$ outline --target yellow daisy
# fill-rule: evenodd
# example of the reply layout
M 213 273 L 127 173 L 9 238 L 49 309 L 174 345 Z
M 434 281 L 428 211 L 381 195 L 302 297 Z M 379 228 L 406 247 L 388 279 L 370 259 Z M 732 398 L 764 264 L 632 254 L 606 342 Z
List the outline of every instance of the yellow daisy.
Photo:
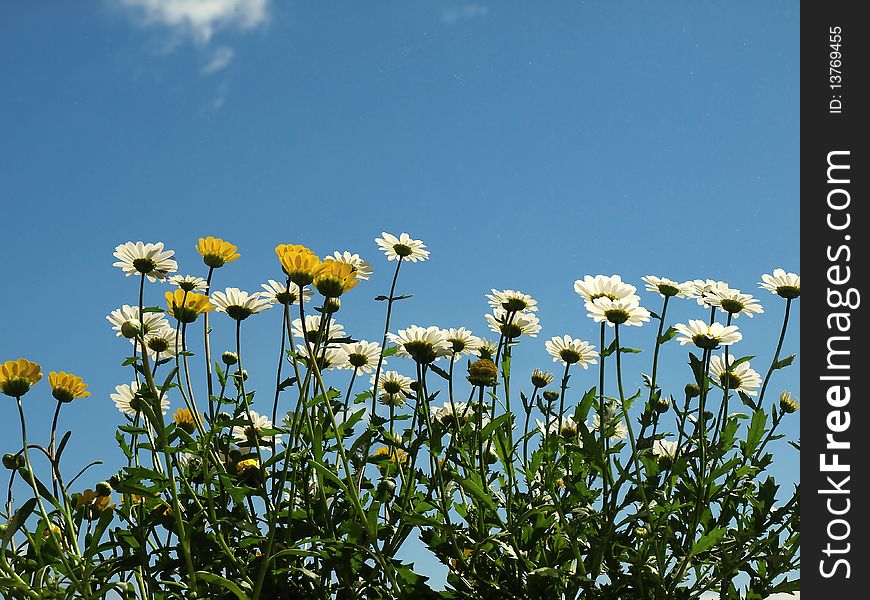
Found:
M 199 315 L 215 309 L 207 296 L 200 294 L 188 292 L 179 289 L 172 292 L 166 291 L 165 296 L 167 301 L 168 313 L 175 318 L 183 323 L 193 323 Z
M 393 463 L 397 464 L 407 465 L 409 461 L 409 455 L 404 450 L 396 448 L 380 447 L 373 453 L 372 458 L 377 464 L 378 469 L 383 476 L 389 468 L 383 461 L 387 458 Z
M 236 246 L 219 238 L 208 236 L 209 237 L 199 239 L 196 249 L 202 256 L 205 264 L 211 268 L 219 268 L 228 262 L 234 261 L 240 257 Z
M 360 281 L 357 276 L 357 271 L 352 265 L 331 259 L 326 259 L 322 264 L 322 268 L 314 278 L 313 282 L 316 289 L 324 296 L 328 298 L 337 298 L 357 285 Z
M 318 256 L 314 254 L 311 250 L 303 246 L 288 244 L 282 244 L 276 247 L 276 253 L 281 263 L 282 268 L 290 281 L 301 287 L 311 284 L 316 276 L 324 266 Z
M 70 402 L 76 398 L 90 397 L 91 393 L 87 390 L 87 386 L 79 376 L 63 372 L 55 372 L 51 371 L 49 375 L 48 380 L 52 390 L 52 394 L 54 398 L 61 402 Z
M 190 410 L 185 408 L 179 408 L 173 416 L 173 420 L 177 426 L 185 431 L 189 434 L 192 434 L 196 428 L 196 420 Z M 201 420 L 201 415 L 198 414 L 199 419 Z
M 13 361 L 7 361 L 0 365 L 0 391 L 9 396 L 14 397 L 18 397 L 22 396 L 29 391 L 30 387 L 38 382 L 42 377 L 41 366 L 23 358 Z

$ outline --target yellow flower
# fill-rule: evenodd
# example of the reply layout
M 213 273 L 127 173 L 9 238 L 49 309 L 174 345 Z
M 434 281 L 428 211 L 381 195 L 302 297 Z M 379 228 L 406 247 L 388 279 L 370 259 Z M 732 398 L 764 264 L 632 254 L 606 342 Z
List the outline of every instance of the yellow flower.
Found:
M 259 468 L 259 461 L 255 458 L 250 458 L 241 460 L 236 464 L 236 470 L 239 475 L 243 475 L 250 470 Z
M 172 292 L 166 291 L 165 296 L 167 301 L 168 313 L 175 318 L 183 323 L 193 323 L 199 315 L 216 309 L 209 301 L 208 297 L 204 295 L 188 292 L 179 289 Z
M 326 259 L 322 264 L 322 268 L 315 277 L 313 282 L 316 289 L 324 296 L 328 298 L 337 298 L 357 285 L 359 281 L 356 270 L 351 264 L 343 263 L 330 259 Z
M 784 391 L 780 394 L 779 403 L 781 411 L 785 414 L 790 414 L 796 412 L 800 407 L 797 397 L 793 396 L 789 391 Z
M 13 361 L 7 361 L 0 365 L 0 391 L 9 396 L 14 397 L 18 397 L 22 396 L 29 391 L 30 387 L 39 381 L 42 377 L 41 366 L 23 358 Z
M 52 394 L 54 398 L 61 402 L 70 402 L 76 398 L 88 397 L 91 395 L 81 377 L 63 372 L 55 372 L 51 371 L 48 378 L 52 390 Z
M 378 463 L 377 467 L 383 476 L 388 469 L 380 461 L 388 457 L 391 462 L 397 464 L 407 465 L 409 461 L 409 455 L 404 450 L 396 448 L 380 447 L 373 453 L 372 458 Z
M 219 238 L 208 236 L 209 237 L 199 239 L 196 249 L 202 256 L 205 264 L 211 268 L 219 268 L 228 262 L 234 261 L 239 258 L 236 246 Z
M 52 532 L 57 535 L 57 538 L 62 542 L 60 543 L 65 544 L 65 540 L 63 538 L 63 533 L 60 527 L 50 521 L 48 525 L 43 532 L 42 536 L 44 540 L 48 540 L 52 536 Z
M 282 268 L 290 281 L 301 287 L 311 284 L 315 277 L 323 267 L 319 257 L 309 249 L 303 246 L 288 244 L 282 244 L 276 247 L 276 253 L 281 263 Z
M 108 508 L 114 508 L 115 504 L 109 505 L 111 498 L 109 495 L 103 496 L 99 495 L 95 490 L 89 488 L 84 490 L 78 497 L 75 504 L 75 509 L 84 508 L 86 518 L 93 520 L 97 519 L 102 512 Z
M 185 431 L 189 434 L 192 434 L 196 428 L 196 420 L 190 410 L 185 408 L 179 408 L 173 416 L 173 419 L 177 426 Z M 201 421 L 201 416 L 198 412 L 197 416 Z

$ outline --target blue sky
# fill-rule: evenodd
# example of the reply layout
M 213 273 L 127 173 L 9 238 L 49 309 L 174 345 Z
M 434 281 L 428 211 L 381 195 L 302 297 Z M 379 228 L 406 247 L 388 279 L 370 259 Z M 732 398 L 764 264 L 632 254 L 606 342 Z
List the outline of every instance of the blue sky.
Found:
M 712 277 L 759 296 L 768 312 L 752 320 L 743 317 L 740 353 L 758 355 L 757 370 L 767 369 L 781 322 L 783 302 L 756 287 L 761 274 L 780 266 L 799 273 L 798 160 L 799 119 L 798 4 L 793 2 L 560 2 L 542 3 L 384 2 L 328 3 L 213 0 L 203 9 L 175 0 L 106 0 L 92 3 L 5 3 L 0 8 L 0 179 L 4 249 L 0 361 L 25 356 L 52 370 L 72 371 L 86 377 L 94 396 L 65 408 L 61 423 L 74 431 L 66 469 L 73 471 L 94 457 L 116 462 L 114 427 L 121 421 L 107 395 L 130 376 L 119 364 L 128 348 L 112 334 L 104 315 L 123 303 L 134 303 L 136 284 L 111 266 L 114 246 L 127 240 L 162 241 L 178 252 L 181 273 L 204 274 L 193 246 L 200 235 L 216 235 L 237 243 L 243 258 L 219 272 L 215 284 L 252 290 L 280 273 L 272 248 L 280 242 L 304 243 L 323 255 L 336 249 L 357 251 L 374 263 L 375 277 L 352 291 L 339 318 L 356 337 L 379 340 L 383 307 L 371 298 L 387 291 L 391 269 L 371 241 L 382 231 L 406 231 L 428 243 L 433 259 L 404 269 L 399 290 L 416 296 L 398 306 L 396 325 L 466 326 L 483 335 L 486 292 L 492 287 L 522 289 L 539 299 L 543 335 L 519 349 L 519 369 L 551 366 L 542 340 L 566 333 L 595 342 L 595 331 L 571 285 L 584 274 L 617 273 L 636 285 L 646 273 L 681 279 Z M 255 385 L 268 397 L 277 350 L 279 317 L 276 310 L 245 322 L 246 361 Z M 685 351 L 672 342 L 665 348 L 661 383 L 676 394 L 687 380 Z M 25 398 L 34 435 L 46 437 L 53 404 L 44 383 Z M 796 454 L 782 444 L 776 473 L 786 482 L 798 479 Z M 777 374 L 771 387 L 799 392 L 797 367 Z M 648 327 L 626 333 L 626 344 L 649 348 L 655 332 Z M 14 407 L 6 403 L 0 439 L 16 440 Z M 675 319 L 702 318 L 695 304 L 685 301 L 674 312 Z M 797 352 L 799 301 L 784 350 Z M 649 371 L 647 352 L 627 359 L 628 371 Z M 229 325 L 217 319 L 217 350 L 229 343 Z M 595 385 L 592 372 L 576 378 L 577 389 Z M 646 307 L 658 311 L 659 299 L 647 293 Z M 797 438 L 797 416 L 784 429 Z M 153 304 L 163 295 L 156 286 L 149 290 Z

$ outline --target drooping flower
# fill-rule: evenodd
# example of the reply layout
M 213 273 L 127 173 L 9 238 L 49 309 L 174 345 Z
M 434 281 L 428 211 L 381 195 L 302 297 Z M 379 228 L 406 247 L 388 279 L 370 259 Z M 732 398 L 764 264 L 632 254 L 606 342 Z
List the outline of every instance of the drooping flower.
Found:
M 302 320 L 298 318 L 292 321 L 292 332 L 295 337 L 305 340 L 312 344 L 323 343 L 322 337 L 327 337 L 330 342 L 339 339 L 345 338 L 346 336 L 343 326 L 330 317 L 325 324 L 321 326 L 322 320 L 321 315 L 305 315 L 305 328 L 303 330 Z M 322 326 L 325 329 L 321 332 Z
M 27 393 L 31 387 L 37 383 L 42 377 L 41 366 L 24 358 L 20 358 L 16 360 L 10 360 L 0 364 L 0 390 L 6 395 L 12 397 L 20 397 Z
M 482 340 L 463 327 L 459 328 L 450 328 L 445 331 L 445 339 L 451 345 L 452 360 L 457 361 L 462 355 L 468 355 L 477 353 L 482 344 Z
M 728 369 L 725 368 L 725 359 L 724 354 L 721 356 L 717 355 L 711 356 L 710 369 L 710 373 L 716 377 L 723 387 L 727 385 L 728 389 L 735 392 L 742 392 L 751 396 L 755 396 L 761 384 L 761 378 L 760 374 L 750 367 L 750 363 L 748 361 L 740 363 L 735 367 L 730 366 L 736 361 L 733 355 L 728 355 Z
M 280 443 L 280 439 L 275 435 L 263 435 L 262 431 L 274 429 L 273 423 L 265 416 L 251 410 L 249 424 L 242 426 L 234 426 L 231 431 L 232 436 L 238 445 L 252 447 L 259 442 L 261 447 L 265 444 L 271 444 L 273 440 Z M 249 418 L 243 413 L 240 418 Z
M 260 285 L 265 291 L 261 293 L 272 303 L 283 305 L 292 305 L 299 302 L 300 294 L 300 288 L 294 283 L 290 282 L 289 287 L 282 283 L 271 279 L 266 283 Z M 307 288 L 302 288 L 302 293 L 303 301 L 307 301 L 311 298 L 312 294 L 311 290 Z
M 68 403 L 77 398 L 89 397 L 92 393 L 86 390 L 88 386 L 83 382 L 81 377 L 61 371 L 57 372 L 51 371 L 48 378 L 49 384 L 52 389 L 52 396 L 60 402 Z
M 762 282 L 759 282 L 759 287 L 767 290 L 786 299 L 792 299 L 800 297 L 800 277 L 797 273 L 787 272 L 783 268 L 778 268 L 773 271 L 773 274 L 766 274 L 762 275 Z
M 205 238 L 199 238 L 196 249 L 202 257 L 205 264 L 211 268 L 219 268 L 223 266 L 228 262 L 232 262 L 239 258 L 239 254 L 236 246 L 219 238 L 209 236 Z
M 181 290 L 190 292 L 191 291 L 199 292 L 207 290 L 208 284 L 206 279 L 197 276 L 187 275 L 175 275 L 168 278 L 169 283 L 176 286 Z
M 717 306 L 722 312 L 730 314 L 736 318 L 743 314 L 747 314 L 750 318 L 757 314 L 765 312 L 760 303 L 751 295 L 742 293 L 738 290 L 727 288 L 725 289 L 716 289 L 704 294 L 704 301 L 709 306 Z
M 395 371 L 388 371 L 380 374 L 380 380 L 379 385 L 375 386 L 375 377 L 373 374 L 370 380 L 371 385 L 375 387 L 378 398 L 381 403 L 386 405 L 401 406 L 405 401 L 406 395 L 411 394 L 411 386 L 414 380 Z
M 574 281 L 574 291 L 581 296 L 585 301 L 590 302 L 603 297 L 613 300 L 620 300 L 635 295 L 636 287 L 630 284 L 624 283 L 619 275 L 606 276 L 604 275 L 597 275 L 593 276 L 587 275 L 581 280 Z
M 528 311 L 533 312 L 537 312 L 537 301 L 529 295 L 519 291 L 511 290 L 505 290 L 499 291 L 492 288 L 492 293 L 486 295 L 489 305 L 494 309 L 502 309 L 508 312 Z
M 639 305 L 639 300 L 637 296 L 631 296 L 621 299 L 613 300 L 608 297 L 602 296 L 590 302 L 586 302 L 585 306 L 589 316 L 597 323 L 606 323 L 612 327 L 616 325 L 640 326 L 645 322 L 650 320 L 650 312 Z
M 180 289 L 173 292 L 166 292 L 165 295 L 167 301 L 168 313 L 182 323 L 191 323 L 195 321 L 199 315 L 216 309 L 209 301 L 209 297 L 204 295 L 191 292 L 186 292 Z
M 128 384 L 123 384 L 115 387 L 115 393 L 110 396 L 119 411 L 130 416 L 135 416 L 141 409 L 141 402 L 144 401 L 139 392 L 139 385 L 135 381 Z M 160 406 L 162 414 L 166 414 L 169 408 L 169 399 L 164 395 L 161 399 Z
M 736 325 L 726 326 L 719 323 L 708 324 L 701 320 L 690 320 L 688 325 L 679 323 L 673 326 L 681 336 L 677 338 L 681 345 L 693 344 L 702 349 L 713 349 L 720 345 L 730 345 L 740 341 L 743 338 Z
M 484 315 L 492 332 L 501 333 L 507 339 L 512 340 L 524 335 L 531 337 L 536 337 L 541 330 L 540 323 L 538 317 L 530 313 L 509 313 L 503 309 L 495 309 L 492 314 Z
M 321 263 L 321 267 L 318 272 L 314 277 L 313 282 L 314 286 L 320 294 L 327 298 L 338 298 L 344 293 L 355 287 L 359 282 L 355 268 L 351 265 L 343 262 L 339 262 L 330 258 L 328 258 Z
M 286 244 L 276 246 L 275 250 L 284 272 L 291 281 L 301 287 L 307 286 L 312 283 L 315 277 L 322 267 L 322 264 L 319 257 L 308 248 L 300 245 Z
M 561 337 L 553 337 L 545 343 L 546 350 L 552 356 L 554 362 L 561 362 L 566 365 L 578 364 L 585 369 L 591 364 L 598 363 L 595 359 L 599 356 L 594 346 L 587 342 L 565 335 Z
M 119 259 L 113 266 L 120 268 L 126 276 L 138 274 L 145 275 L 151 283 L 159 279 L 164 279 L 168 274 L 177 271 L 177 262 L 173 259 L 174 251 L 170 250 L 164 250 L 163 242 L 153 243 L 147 243 L 140 242 L 127 242 L 117 246 L 113 255 Z
M 339 349 L 343 356 L 341 360 L 339 368 L 349 369 L 354 370 L 358 373 L 372 373 L 376 368 L 381 352 L 381 348 L 379 344 L 375 342 L 362 341 L 339 345 Z M 382 363 L 386 362 L 385 358 Z
M 429 364 L 441 357 L 452 355 L 452 346 L 447 342 L 445 332 L 436 326 L 425 328 L 414 325 L 405 329 L 399 330 L 398 334 L 388 333 L 389 340 L 398 346 L 397 355 L 411 358 L 421 364 Z
M 647 284 L 645 288 L 647 291 L 659 293 L 663 298 L 672 297 L 686 298 L 689 291 L 685 284 L 677 282 L 668 278 L 662 278 L 652 275 L 648 275 L 640 278 Z
M 271 307 L 271 304 L 263 292 L 248 293 L 237 288 L 231 287 L 222 292 L 218 291 L 213 292 L 211 300 L 218 312 L 224 312 L 233 319 L 240 321 Z
M 730 287 L 726 282 L 709 279 L 703 280 L 697 279 L 684 282 L 682 285 L 686 292 L 686 297 L 696 299 L 698 305 L 707 307 L 711 306 L 704 294 L 716 291 L 728 290 Z
M 654 455 L 660 460 L 673 460 L 676 456 L 678 448 L 677 442 L 662 439 L 658 439 L 653 442 L 653 446 L 652 450 Z
M 799 410 L 800 405 L 797 398 L 787 391 L 783 391 L 780 396 L 779 401 L 779 406 L 783 413 L 790 414 Z
M 111 328 L 117 332 L 116 337 L 124 336 L 131 339 L 136 337 L 140 332 L 140 326 L 146 336 L 150 333 L 169 326 L 169 323 L 161 313 L 153 312 L 143 312 L 140 319 L 139 307 L 124 304 L 121 308 L 112 311 L 106 318 L 114 326 Z
M 371 264 L 361 258 L 359 254 L 352 253 L 348 251 L 341 252 L 336 250 L 332 256 L 328 258 L 340 263 L 344 263 L 350 265 L 354 270 L 356 274 L 356 278 L 362 280 L 368 280 L 373 272 Z
M 403 232 L 398 238 L 386 232 L 382 232 L 381 237 L 374 240 L 390 261 L 402 259 L 412 261 L 410 262 L 424 261 L 429 258 L 429 251 L 425 250 L 426 246 L 421 240 L 414 240 L 408 234 Z

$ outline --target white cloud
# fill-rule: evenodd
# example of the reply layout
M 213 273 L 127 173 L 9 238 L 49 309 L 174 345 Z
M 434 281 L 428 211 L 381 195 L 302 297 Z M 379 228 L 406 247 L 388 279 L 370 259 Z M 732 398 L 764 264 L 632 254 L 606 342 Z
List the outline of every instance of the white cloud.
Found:
M 217 31 L 224 29 L 252 29 L 265 23 L 268 19 L 268 5 L 270 0 L 114 0 L 120 5 L 134 10 L 143 26 L 161 25 L 170 28 L 178 35 L 191 38 L 196 44 L 207 44 Z
M 234 50 L 227 46 L 221 46 L 216 49 L 208 63 L 203 67 L 202 72 L 203 75 L 208 75 L 216 72 L 228 66 L 234 56 Z
M 458 7 L 447 9 L 442 13 L 442 21 L 446 24 L 453 24 L 460 20 L 486 16 L 489 11 L 488 7 L 478 4 L 466 4 Z

